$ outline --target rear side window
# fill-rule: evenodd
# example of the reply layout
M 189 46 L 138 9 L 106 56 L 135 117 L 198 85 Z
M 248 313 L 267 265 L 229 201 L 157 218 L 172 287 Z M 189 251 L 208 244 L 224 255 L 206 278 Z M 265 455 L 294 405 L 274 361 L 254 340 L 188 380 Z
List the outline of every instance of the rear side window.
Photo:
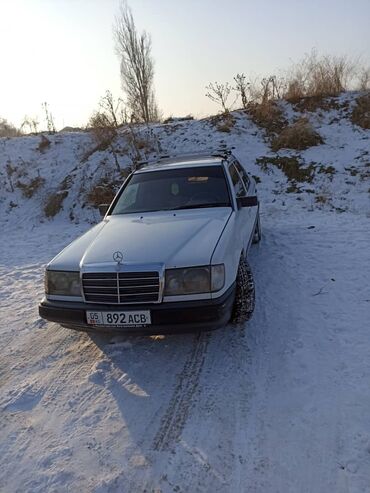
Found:
M 246 190 L 237 170 L 234 165 L 235 164 L 230 164 L 229 167 L 229 172 L 231 177 L 235 192 L 236 197 L 244 197 L 246 194 Z
M 241 177 L 246 189 L 248 190 L 250 182 L 249 178 L 246 172 L 242 166 L 237 162 L 235 162 L 235 166 L 239 173 Z

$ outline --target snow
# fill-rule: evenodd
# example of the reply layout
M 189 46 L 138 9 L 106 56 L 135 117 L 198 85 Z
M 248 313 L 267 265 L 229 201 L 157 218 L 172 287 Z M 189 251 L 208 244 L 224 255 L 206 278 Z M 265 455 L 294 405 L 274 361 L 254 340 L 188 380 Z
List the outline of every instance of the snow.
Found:
M 1 308 L 0 329 L 0 492 L 42 492 L 87 491 L 96 493 L 131 492 L 254 492 L 258 493 L 335 492 L 370 492 L 370 404 L 369 387 L 370 253 L 369 132 L 351 125 L 344 109 L 308 114 L 316 130 L 324 137 L 325 143 L 302 152 L 283 150 L 278 155 L 299 155 L 302 162 L 335 167 L 334 175 L 316 174 L 312 183 L 300 183 L 303 193 L 287 193 L 288 181 L 282 172 L 271 165 L 266 173 L 254 161 L 259 156 L 273 156 L 262 131 L 241 113 L 236 113 L 237 122 L 231 134 L 216 133 L 208 121 L 190 121 L 153 127 L 164 149 L 191 150 L 193 146 L 214 145 L 222 139 L 236 147 L 235 153 L 251 173 L 260 177 L 259 192 L 262 204 L 263 241 L 251 249 L 250 257 L 257 288 L 256 312 L 243 331 L 229 327 L 210 333 L 151 337 L 85 335 L 39 319 L 37 305 L 43 293 L 43 266 L 61 249 L 97 221 L 99 215 L 88 206 L 82 208 L 81 182 L 86 187 L 115 163 L 109 152 L 97 152 L 81 165 L 80 158 L 92 145 L 88 134 L 59 134 L 50 137 L 51 147 L 42 154 L 36 148 L 40 138 L 28 137 L 0 141 L 0 304 Z M 32 177 L 39 171 L 46 183 L 30 200 L 23 197 L 19 188 L 12 192 L 4 170 L 8 160 Z M 52 220 L 46 220 L 41 211 L 45 199 L 69 173 L 75 177 L 61 212 Z M 328 198 L 325 203 L 316 202 L 315 197 L 325 192 Z M 295 118 L 294 109 L 286 108 L 287 117 Z M 354 95 L 348 94 L 340 99 L 350 103 Z M 129 158 L 121 156 L 123 166 Z M 19 205 L 9 207 L 10 200 Z

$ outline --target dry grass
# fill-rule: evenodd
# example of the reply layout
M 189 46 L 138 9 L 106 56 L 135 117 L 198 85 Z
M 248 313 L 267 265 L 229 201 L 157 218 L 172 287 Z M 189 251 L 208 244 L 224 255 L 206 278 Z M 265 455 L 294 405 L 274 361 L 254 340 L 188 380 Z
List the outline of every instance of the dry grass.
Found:
M 351 122 L 365 129 L 370 129 L 370 93 L 369 93 L 357 99 L 356 104 L 353 110 L 351 116 Z
M 332 181 L 335 173 L 336 173 L 336 169 L 332 166 L 331 165 L 327 166 L 323 165 L 319 165 L 321 166 L 318 166 L 317 171 L 318 174 L 326 174 L 329 180 Z
M 98 150 L 103 151 L 107 149 L 110 145 L 116 136 L 117 132 L 115 127 L 104 113 L 96 112 L 90 119 L 88 125 L 88 130 L 91 132 L 96 143 L 96 147 L 94 152 Z
M 315 203 L 325 205 L 323 204 L 327 204 L 329 202 L 330 198 L 327 194 L 321 193 L 322 194 L 317 194 L 315 197 Z
M 26 183 L 22 183 L 24 182 L 18 181 L 16 184 L 17 187 L 22 190 L 22 193 L 25 198 L 31 198 L 40 187 L 44 185 L 45 181 L 44 177 L 39 176 Z
M 326 96 L 320 95 L 314 96 L 304 96 L 288 101 L 292 104 L 294 104 L 294 106 L 297 111 L 303 112 L 305 111 L 314 112 L 319 109 L 326 111 L 334 109 L 340 109 L 340 104 L 334 99 Z
M 319 55 L 316 50 L 312 50 L 310 54 L 306 54 L 304 58 L 290 69 L 286 77 L 286 89 L 283 97 L 289 101 L 294 102 L 304 97 L 311 97 L 320 98 L 339 95 L 342 91 L 346 90 L 355 77 L 358 70 L 357 63 L 345 56 Z
M 41 135 L 41 139 L 39 143 L 37 148 L 40 152 L 44 152 L 51 144 L 50 140 L 46 137 L 43 135 Z
M 252 103 L 248 104 L 246 111 L 249 115 L 254 123 L 260 127 L 264 128 L 268 133 L 272 134 L 280 132 L 285 125 L 286 125 L 286 121 L 283 115 L 283 111 L 279 107 L 274 101 L 268 101 L 264 103 Z
M 150 138 L 147 136 L 143 136 L 133 131 L 131 131 L 131 132 L 127 134 L 127 143 L 138 151 L 142 151 L 151 152 L 155 151 L 154 142 L 152 142 Z
M 228 112 L 224 112 L 226 113 L 219 114 L 212 117 L 211 117 L 210 121 L 217 131 L 226 133 L 230 133 L 233 127 L 235 126 L 236 120 L 232 114 Z
M 58 191 L 53 193 L 49 195 L 44 206 L 44 211 L 46 218 L 50 218 L 54 217 L 57 213 L 59 213 L 62 208 L 63 202 L 65 198 L 66 198 L 68 194 L 68 190 L 64 190 L 62 191 Z
M 95 152 L 104 151 L 108 149 L 110 150 L 114 157 L 117 170 L 121 169 L 120 168 L 117 156 L 117 152 L 113 144 L 117 134 L 118 122 L 117 120 L 116 109 L 112 106 L 109 113 L 104 105 L 114 104 L 111 93 L 107 91 L 105 98 L 102 98 L 101 105 L 104 111 L 100 112 L 94 112 L 90 119 L 86 128 L 92 135 L 95 145 L 86 151 L 81 158 L 81 163 L 86 162 Z
M 9 123 L 6 119 L 2 118 L 0 118 L 0 138 L 5 137 L 9 138 L 16 137 L 21 135 L 21 133 L 13 124 Z
M 315 171 L 315 165 L 311 164 L 307 167 L 302 167 L 297 157 L 278 157 L 280 156 L 272 157 L 266 156 L 259 158 L 255 161 L 261 166 L 262 171 L 268 172 L 270 166 L 274 166 L 281 170 L 285 174 L 289 181 L 294 182 L 305 182 L 310 183 L 313 179 Z
M 277 137 L 273 139 L 271 146 L 272 150 L 275 151 L 284 148 L 303 150 L 313 146 L 321 144 L 324 142 L 322 138 L 314 129 L 307 119 L 301 118 L 295 123 L 284 128 Z
M 109 181 L 109 179 L 105 177 L 91 187 L 86 196 L 87 203 L 92 206 L 97 208 L 101 204 L 110 204 L 115 196 L 117 191 L 118 186 L 116 182 Z

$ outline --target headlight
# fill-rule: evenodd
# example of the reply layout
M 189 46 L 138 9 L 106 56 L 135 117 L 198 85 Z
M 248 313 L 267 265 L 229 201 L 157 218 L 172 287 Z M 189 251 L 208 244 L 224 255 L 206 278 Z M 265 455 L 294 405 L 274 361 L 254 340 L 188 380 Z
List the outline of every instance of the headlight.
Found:
M 53 271 L 47 270 L 45 274 L 45 290 L 46 294 L 53 295 L 76 296 L 81 296 L 80 277 L 79 272 L 71 272 Z
M 211 291 L 213 292 L 221 290 L 223 288 L 225 281 L 225 269 L 224 264 L 218 264 L 220 265 L 215 265 L 211 267 Z
M 166 270 L 165 279 L 165 290 L 164 294 L 168 296 L 207 293 L 220 290 L 224 284 L 224 265 L 220 264 L 212 267 L 207 266 L 186 268 L 184 269 L 170 269 Z

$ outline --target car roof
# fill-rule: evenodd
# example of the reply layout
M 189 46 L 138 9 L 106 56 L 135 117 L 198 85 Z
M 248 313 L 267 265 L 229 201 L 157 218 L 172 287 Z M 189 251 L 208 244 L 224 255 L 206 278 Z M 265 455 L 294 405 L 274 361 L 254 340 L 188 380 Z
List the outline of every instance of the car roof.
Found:
M 196 155 L 192 156 L 187 156 L 169 157 L 163 158 L 157 161 L 147 165 L 135 171 L 135 173 L 142 173 L 150 171 L 156 171 L 172 169 L 207 166 L 218 166 L 222 165 L 224 158 L 220 156 L 204 155 Z

